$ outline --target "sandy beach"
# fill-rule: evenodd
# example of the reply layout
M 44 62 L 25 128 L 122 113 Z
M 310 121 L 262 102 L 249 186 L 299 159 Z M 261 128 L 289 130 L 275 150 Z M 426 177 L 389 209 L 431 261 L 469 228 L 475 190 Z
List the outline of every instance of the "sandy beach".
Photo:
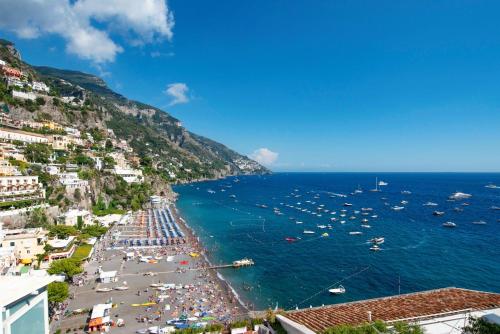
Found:
M 114 305 L 111 314 L 113 320 L 123 319 L 125 326 L 112 328 L 113 333 L 131 333 L 154 326 L 165 327 L 168 320 L 184 317 L 191 319 L 190 323 L 200 326 L 213 323 L 228 323 L 248 315 L 247 310 L 239 300 L 227 282 L 220 279 L 214 269 L 207 269 L 210 265 L 205 255 L 206 251 L 192 231 L 173 207 L 172 213 L 185 234 L 185 242 L 173 245 L 149 247 L 118 247 L 112 236 L 120 227 L 116 225 L 99 241 L 91 258 L 85 265 L 84 283 L 80 286 L 72 285 L 71 290 L 72 297 L 69 301 L 67 311 L 92 309 L 93 305 L 101 303 L 110 303 Z M 59 322 L 62 333 L 76 328 L 81 330 L 85 325 L 89 316 L 88 311 L 81 314 L 63 317 Z M 117 281 L 110 283 L 98 283 L 98 271 L 117 271 Z M 113 289 L 117 287 L 127 287 L 127 290 L 112 290 L 108 292 L 96 292 L 97 289 L 108 288 Z M 150 256 L 157 259 L 151 263 L 140 261 L 140 257 Z M 175 289 L 158 288 L 158 284 L 175 284 Z M 126 253 L 134 252 L 134 258 L 126 261 Z M 233 268 L 220 269 L 222 274 L 224 270 L 234 270 Z

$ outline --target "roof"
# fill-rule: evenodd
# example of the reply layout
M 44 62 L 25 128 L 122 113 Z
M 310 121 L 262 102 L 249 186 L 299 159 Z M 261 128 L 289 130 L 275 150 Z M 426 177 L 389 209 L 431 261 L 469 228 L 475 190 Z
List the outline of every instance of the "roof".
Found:
M 45 277 L 23 276 L 0 276 L 0 291 L 3 291 L 0 295 L 0 307 L 3 307 L 23 298 L 28 295 L 46 286 L 50 283 L 54 281 L 54 278 L 49 276 Z
M 52 239 L 47 241 L 48 244 L 54 248 L 66 248 L 75 238 L 75 236 L 68 236 L 68 238 L 66 239 Z
M 101 278 L 99 279 L 106 278 L 111 278 L 116 276 L 117 272 L 118 271 L 105 271 L 101 272 L 99 276 Z
M 105 316 L 105 312 L 107 309 L 111 309 L 112 305 L 113 304 L 97 304 L 93 307 L 91 315 L 91 319 L 100 318 L 104 317 Z
M 373 320 L 394 321 L 422 317 L 430 317 L 438 314 L 468 310 L 481 310 L 492 309 L 500 307 L 500 294 L 456 288 L 440 289 L 387 297 L 333 305 L 328 306 L 287 312 L 285 317 L 316 332 L 322 331 L 329 327 L 344 324 L 357 325 L 368 321 L 368 313 L 370 310 Z

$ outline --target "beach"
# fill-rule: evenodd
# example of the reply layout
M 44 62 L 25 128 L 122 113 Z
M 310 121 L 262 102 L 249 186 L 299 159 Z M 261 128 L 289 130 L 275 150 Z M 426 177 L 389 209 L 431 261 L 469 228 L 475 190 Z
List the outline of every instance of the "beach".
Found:
M 166 327 L 166 321 L 184 316 L 190 319 L 191 323 L 203 326 L 213 323 L 226 324 L 247 315 L 247 310 L 229 285 L 214 269 L 206 269 L 211 266 L 206 256 L 206 250 L 184 220 L 179 215 L 173 206 L 172 212 L 185 234 L 185 241 L 173 245 L 149 247 L 118 247 L 112 236 L 120 227 L 115 224 L 97 244 L 91 259 L 85 264 L 83 278 L 81 286 L 70 286 L 72 297 L 69 301 L 66 310 L 71 311 L 87 310 L 100 303 L 112 303 L 111 317 L 115 322 L 122 318 L 126 326 L 113 328 L 114 333 L 129 333 L 155 326 Z M 60 324 L 63 334 L 67 329 L 82 328 L 88 320 L 88 311 L 62 318 Z M 100 271 L 108 272 L 116 271 L 117 282 L 105 283 L 97 282 Z M 112 290 L 108 292 L 97 292 L 99 289 L 122 287 L 125 290 Z M 151 257 L 154 261 L 146 262 L 140 261 L 141 257 Z M 176 287 L 170 290 L 159 286 L 165 284 L 169 284 Z M 126 253 L 134 252 L 134 258 L 127 260 Z M 220 271 L 235 269 L 229 268 Z

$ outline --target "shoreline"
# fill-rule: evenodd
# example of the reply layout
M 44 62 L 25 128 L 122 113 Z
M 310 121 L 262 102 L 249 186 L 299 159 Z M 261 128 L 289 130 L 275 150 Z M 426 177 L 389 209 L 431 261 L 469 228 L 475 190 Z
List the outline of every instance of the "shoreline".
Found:
M 235 315 L 239 317 L 250 314 L 251 312 L 234 288 L 224 277 L 218 270 L 214 269 L 209 271 L 210 274 L 217 282 L 220 288 L 223 289 L 230 302 L 235 304 L 239 312 Z M 187 233 L 188 237 L 185 243 L 190 243 L 198 250 L 201 257 L 207 266 L 213 266 L 207 255 L 207 250 L 196 233 L 180 213 L 174 201 L 172 204 L 173 213 Z M 174 192 L 172 188 L 172 193 L 175 193 L 175 201 L 177 201 L 179 194 Z

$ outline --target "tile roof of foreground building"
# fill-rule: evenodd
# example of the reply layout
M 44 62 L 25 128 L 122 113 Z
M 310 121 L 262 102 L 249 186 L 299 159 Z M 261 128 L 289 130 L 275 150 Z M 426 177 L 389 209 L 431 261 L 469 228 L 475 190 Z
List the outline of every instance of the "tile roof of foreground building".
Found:
M 285 314 L 286 318 L 315 332 L 320 332 L 330 327 L 344 324 L 357 325 L 368 322 L 368 312 L 371 312 L 372 321 L 381 320 L 387 322 L 401 320 L 409 321 L 416 318 L 422 318 L 435 316 L 439 314 L 456 312 L 468 310 L 473 311 L 500 308 L 500 294 L 451 287 L 440 289 L 360 301 L 294 311 L 289 311 Z

